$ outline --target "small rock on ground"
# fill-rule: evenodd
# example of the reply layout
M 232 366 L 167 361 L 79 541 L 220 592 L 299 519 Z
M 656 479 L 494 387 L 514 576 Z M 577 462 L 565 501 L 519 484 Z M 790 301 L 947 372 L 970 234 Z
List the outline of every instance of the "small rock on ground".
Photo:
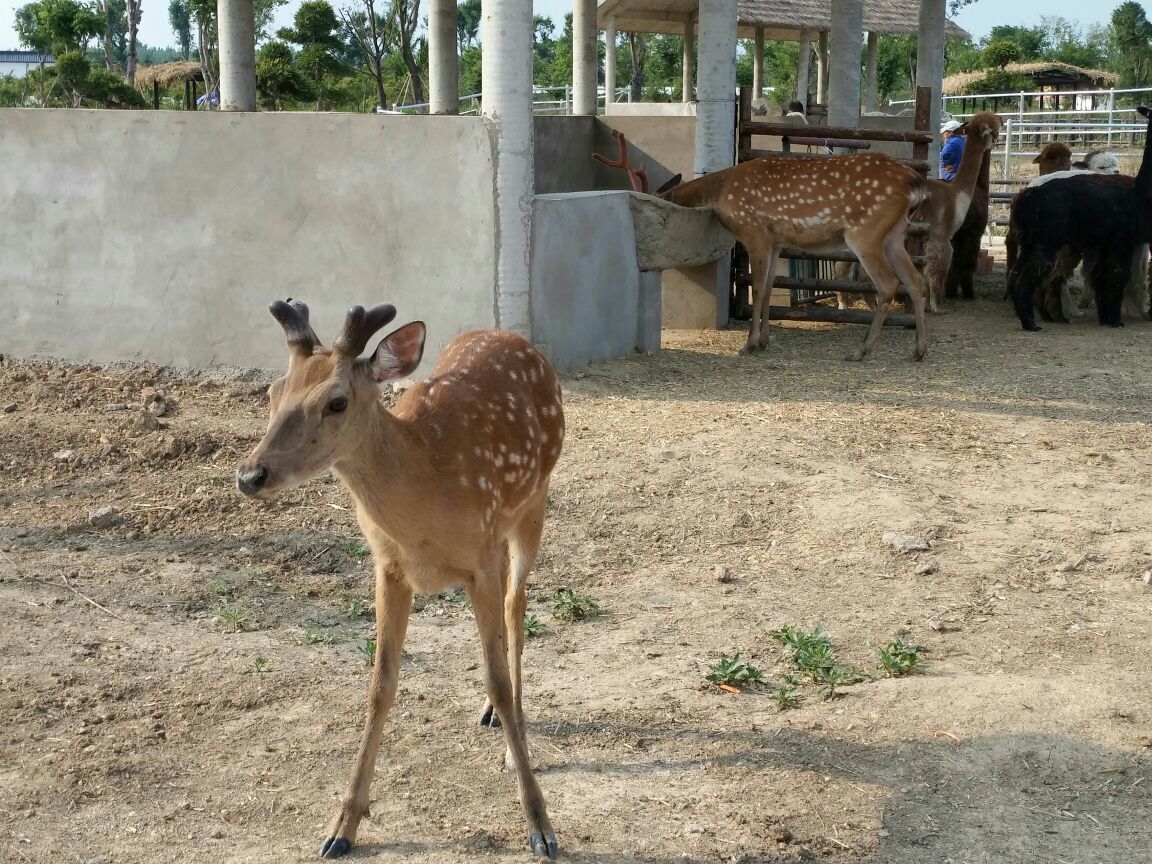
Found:
M 124 519 L 119 514 L 116 508 L 111 506 L 106 506 L 90 511 L 89 516 L 89 523 L 92 527 L 100 529 L 114 526 L 121 523 Z
M 936 573 L 938 570 L 937 564 L 933 562 L 923 562 L 915 570 L 916 575 L 928 575 Z
M 930 544 L 925 538 L 893 531 L 885 533 L 882 537 L 882 542 L 905 554 L 917 551 L 926 551 L 930 549 Z

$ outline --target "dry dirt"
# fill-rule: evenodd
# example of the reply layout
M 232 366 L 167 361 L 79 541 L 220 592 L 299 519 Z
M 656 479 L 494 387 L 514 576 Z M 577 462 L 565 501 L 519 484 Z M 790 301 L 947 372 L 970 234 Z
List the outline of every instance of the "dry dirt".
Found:
M 912 333 L 890 327 L 874 359 L 858 366 L 841 361 L 862 336 L 861 327 L 774 326 L 766 355 L 736 357 L 742 333 L 669 334 L 665 351 L 590 367 L 563 377 L 570 434 L 557 471 L 531 608 L 546 628 L 526 649 L 526 704 L 535 759 L 565 860 L 587 864 L 784 861 L 1021 864 L 1090 864 L 1152 861 L 1152 695 L 1147 660 L 1152 631 L 1148 518 L 1152 322 L 1107 331 L 1086 320 L 1025 335 L 1001 300 L 1002 271 L 987 279 L 981 299 L 932 318 L 928 361 L 911 363 Z M 258 382 L 173 379 L 145 367 L 123 371 L 0 364 L 0 822 L 0 862 L 277 862 L 313 860 L 355 754 L 368 671 L 360 648 L 370 633 L 370 576 L 344 490 L 333 481 L 313 483 L 271 505 L 243 501 L 231 488 L 232 467 L 260 436 L 266 409 Z M 483 694 L 470 609 L 451 595 L 417 600 L 398 699 L 354 860 L 436 863 L 529 861 L 514 785 L 501 769 L 503 742 L 474 725 Z M 874 670 L 876 648 L 902 632 L 924 647 L 925 667 L 910 676 L 857 683 L 831 702 L 803 685 L 801 707 L 779 711 L 768 690 L 732 695 L 703 683 L 710 664 L 738 649 L 777 686 L 789 667 L 767 632 L 786 623 L 826 628 L 846 662 Z M 580 623 L 555 620 L 547 597 L 562 585 L 593 595 L 606 614 Z M 890 529 L 928 537 L 931 551 L 904 555 L 880 543 Z M 117 506 L 125 522 L 99 531 L 87 525 L 90 509 Z M 156 421 L 140 409 L 150 387 L 162 389 L 170 410 Z

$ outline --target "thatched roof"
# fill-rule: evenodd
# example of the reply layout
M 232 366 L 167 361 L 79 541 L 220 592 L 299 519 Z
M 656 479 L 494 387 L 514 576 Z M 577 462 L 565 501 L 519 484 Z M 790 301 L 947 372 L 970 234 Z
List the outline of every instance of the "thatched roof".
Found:
M 1118 75 L 1104 70 L 1088 69 L 1056 61 L 1035 61 L 1024 63 L 1009 63 L 1003 68 L 1006 73 L 1032 77 L 1040 87 L 1051 84 L 1055 78 L 1059 78 L 1059 83 L 1073 85 L 1081 84 L 1092 87 L 1114 87 L 1118 80 Z M 960 95 L 972 85 L 982 80 L 993 70 L 986 69 L 953 74 L 943 80 L 943 91 L 945 95 Z
M 828 31 L 831 25 L 831 0 L 740 0 L 738 7 L 738 33 L 741 38 L 753 38 L 756 28 L 763 28 L 767 40 L 797 40 L 801 30 Z M 620 32 L 682 33 L 686 14 L 697 18 L 700 3 L 709 0 L 601 0 L 598 7 L 598 26 L 603 30 L 608 15 L 614 15 Z M 886 35 L 915 34 L 918 30 L 920 0 L 864 0 L 864 30 Z M 969 34 L 953 22 L 947 21 L 946 33 L 949 37 L 969 38 Z
M 203 74 L 199 63 L 191 61 L 176 61 L 167 63 L 138 67 L 136 72 L 135 81 L 136 86 L 141 89 L 149 89 L 157 82 L 161 87 L 168 87 L 190 81 L 203 81 Z

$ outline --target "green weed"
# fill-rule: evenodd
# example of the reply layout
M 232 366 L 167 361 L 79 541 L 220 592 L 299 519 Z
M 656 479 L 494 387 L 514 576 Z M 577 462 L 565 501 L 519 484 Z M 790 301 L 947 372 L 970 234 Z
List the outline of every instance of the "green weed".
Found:
M 741 687 L 761 686 L 766 683 L 761 670 L 743 661 L 739 653 L 735 653 L 732 657 L 724 656 L 715 664 L 711 668 L 705 679 L 714 684 Z
M 898 677 L 909 674 L 915 670 L 921 661 L 920 652 L 923 647 L 909 642 L 906 636 L 901 636 L 876 651 L 883 672 L 890 677 Z
M 537 637 L 543 634 L 545 629 L 544 625 L 535 614 L 530 613 L 525 616 L 524 625 L 525 635 L 529 638 Z
M 602 614 L 602 609 L 594 598 L 588 595 L 577 593 L 567 588 L 559 588 L 550 597 L 553 616 L 560 620 L 572 622 L 588 619 Z

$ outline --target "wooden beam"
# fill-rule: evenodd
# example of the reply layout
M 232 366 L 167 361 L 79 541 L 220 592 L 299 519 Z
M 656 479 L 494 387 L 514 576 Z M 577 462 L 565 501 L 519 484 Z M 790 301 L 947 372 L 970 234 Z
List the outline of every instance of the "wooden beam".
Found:
M 768 314 L 770 320 L 810 321 L 824 323 L 842 323 L 870 325 L 875 314 L 871 311 L 853 309 L 843 310 L 817 305 L 797 307 L 769 307 Z M 912 327 L 915 323 L 913 316 L 906 314 L 889 314 L 884 321 L 884 326 L 899 327 Z

